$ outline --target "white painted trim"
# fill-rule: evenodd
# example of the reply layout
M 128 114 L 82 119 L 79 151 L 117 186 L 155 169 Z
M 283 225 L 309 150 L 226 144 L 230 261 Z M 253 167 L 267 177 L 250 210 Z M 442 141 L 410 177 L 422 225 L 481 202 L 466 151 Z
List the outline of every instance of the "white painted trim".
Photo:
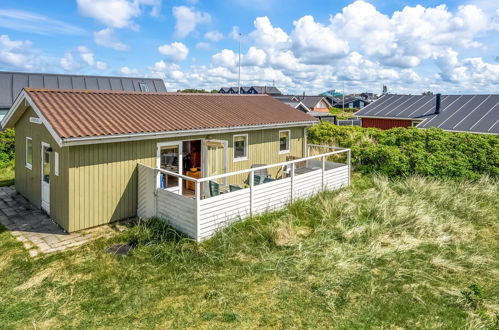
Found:
M 260 130 L 265 129 L 287 128 L 294 127 L 312 126 L 318 123 L 320 121 L 314 121 L 298 122 L 292 123 L 270 124 L 251 126 L 243 126 L 227 127 L 202 129 L 171 131 L 148 133 L 121 134 L 115 135 L 90 137 L 66 138 L 63 141 L 63 146 L 69 146 L 84 145 L 102 143 L 125 142 L 130 141 L 156 139 L 176 137 L 191 136 L 225 133 Z
M 291 152 L 291 130 L 279 130 L 278 133 L 278 140 L 279 154 L 287 154 Z M 280 150 L 280 138 L 281 132 L 288 132 L 288 140 L 287 142 L 288 146 L 287 150 Z
M 233 162 L 247 161 L 249 156 L 248 154 L 249 150 L 249 138 L 248 134 L 234 134 L 233 137 Z M 235 148 L 235 138 L 240 136 L 244 136 L 246 138 L 245 149 L 245 156 L 236 158 L 235 153 L 236 149 Z
M 41 182 L 40 180 L 41 188 L 41 193 L 40 197 L 41 208 L 45 210 L 49 215 L 50 213 L 50 188 L 52 179 L 51 176 L 52 173 L 50 172 L 48 187 L 49 196 L 48 197 L 48 202 L 44 207 L 43 194 L 43 185 L 47 183 L 44 182 L 43 174 L 44 168 L 44 147 L 50 148 L 50 144 L 47 143 L 42 141 L 41 144 L 41 152 L 40 154 L 41 156 L 39 160 L 40 162 L 40 166 Z M 49 159 L 50 165 L 49 164 L 49 169 L 50 171 L 51 160 Z
M 161 159 L 160 160 L 160 155 L 161 147 L 172 146 L 178 146 L 179 153 L 179 157 L 178 162 L 179 170 L 178 183 L 179 194 L 182 195 L 182 193 L 183 187 L 182 189 L 183 181 L 182 176 L 183 176 L 182 172 L 183 164 L 183 141 L 173 141 L 169 142 L 163 142 L 157 143 L 157 157 L 156 161 L 157 165 L 157 168 L 160 169 Z M 157 189 L 160 189 L 159 172 L 158 174 L 156 184 Z M 176 187 L 170 187 L 173 188 L 178 188 Z M 165 189 L 168 190 L 168 187 Z
M 18 108 L 20 104 L 23 100 L 27 101 L 38 117 L 49 132 L 59 147 L 62 147 L 62 140 L 42 114 L 42 113 L 27 93 L 23 90 L 19 95 L 15 102 L 12 106 L 7 114 L 4 118 L 1 123 L 1 127 L 5 127 L 5 125 L 11 118 Z
M 55 176 L 59 176 L 59 154 L 58 152 L 54 152 L 54 174 Z
M 27 144 L 28 146 L 28 140 L 32 141 L 31 142 L 31 150 L 32 154 L 31 157 L 33 162 L 33 142 L 31 137 L 26 137 L 25 140 L 25 167 L 29 169 L 30 170 L 32 170 L 32 163 L 28 163 L 28 149 Z

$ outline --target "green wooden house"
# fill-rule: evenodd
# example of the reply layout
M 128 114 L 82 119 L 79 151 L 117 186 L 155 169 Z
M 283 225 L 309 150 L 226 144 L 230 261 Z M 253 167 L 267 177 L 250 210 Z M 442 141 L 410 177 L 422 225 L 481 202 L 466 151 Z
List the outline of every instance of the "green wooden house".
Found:
M 199 178 L 248 169 L 256 165 L 274 164 L 306 156 L 306 128 L 316 123 L 315 119 L 267 95 L 191 94 L 42 89 L 24 89 L 20 94 L 1 123 L 2 128 L 16 128 L 16 156 L 15 189 L 32 203 L 46 211 L 52 219 L 68 232 L 76 231 L 132 217 L 137 215 L 139 189 L 137 163 L 178 175 L 158 175 L 157 186 L 188 197 L 190 190 L 187 180 L 182 181 L 182 176 Z M 234 175 L 226 183 L 243 188 L 248 175 Z M 276 178 L 279 174 L 270 170 L 268 176 Z

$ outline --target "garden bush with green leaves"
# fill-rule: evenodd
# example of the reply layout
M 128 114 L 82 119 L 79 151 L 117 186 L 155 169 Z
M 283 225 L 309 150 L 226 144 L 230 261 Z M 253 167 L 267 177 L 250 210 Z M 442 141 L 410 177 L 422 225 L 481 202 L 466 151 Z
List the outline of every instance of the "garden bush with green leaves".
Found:
M 9 167 L 7 166 L 11 165 L 15 155 L 15 135 L 14 130 L 8 129 L 4 131 L 0 131 L 0 168 Z
M 352 164 L 355 169 L 363 173 L 380 173 L 394 177 L 415 174 L 442 178 L 477 179 L 484 175 L 499 177 L 499 136 L 480 134 L 446 132 L 439 129 L 396 128 L 384 131 L 374 128 L 336 126 L 326 121 L 313 127 L 308 130 L 308 142 L 315 144 L 324 144 L 352 148 Z

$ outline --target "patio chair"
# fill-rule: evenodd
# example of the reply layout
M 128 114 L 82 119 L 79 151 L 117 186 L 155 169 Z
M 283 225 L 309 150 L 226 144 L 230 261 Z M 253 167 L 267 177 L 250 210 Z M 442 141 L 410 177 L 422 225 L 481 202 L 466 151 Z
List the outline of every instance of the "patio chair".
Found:
M 254 185 L 259 185 L 257 184 L 263 183 L 264 178 L 268 178 L 272 177 L 268 174 L 268 169 L 266 168 L 262 169 L 255 170 L 254 175 Z M 259 167 L 266 166 L 266 164 L 255 164 L 251 166 L 251 168 L 255 168 Z M 247 180 L 244 182 L 247 184 L 249 184 L 250 175 L 249 173 Z
M 270 177 L 266 177 L 265 179 L 264 177 L 263 183 L 266 183 L 275 181 L 277 180 Z
M 219 183 L 213 181 L 209 181 L 209 185 L 210 195 L 212 197 L 220 195 L 220 184 L 217 184 Z
M 229 187 L 229 191 L 232 192 L 237 191 L 243 189 L 242 187 L 235 185 L 231 185 L 230 183 Z

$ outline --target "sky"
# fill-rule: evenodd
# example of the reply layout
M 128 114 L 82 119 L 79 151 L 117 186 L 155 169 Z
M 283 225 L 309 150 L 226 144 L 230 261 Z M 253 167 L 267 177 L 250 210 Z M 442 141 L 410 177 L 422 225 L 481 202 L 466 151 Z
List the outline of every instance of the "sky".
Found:
M 163 78 L 169 92 L 187 88 L 216 89 L 225 86 L 237 86 L 239 42 L 241 46 L 241 85 L 274 85 L 286 93 L 314 94 L 334 89 L 348 93 L 368 91 L 380 93 L 384 84 L 391 93 L 417 94 L 427 91 L 449 94 L 462 93 L 499 93 L 499 0 L 359 0 L 355 1 L 241 0 L 214 1 L 202 0 L 1 0 L 0 5 L 0 70 L 16 71 Z

